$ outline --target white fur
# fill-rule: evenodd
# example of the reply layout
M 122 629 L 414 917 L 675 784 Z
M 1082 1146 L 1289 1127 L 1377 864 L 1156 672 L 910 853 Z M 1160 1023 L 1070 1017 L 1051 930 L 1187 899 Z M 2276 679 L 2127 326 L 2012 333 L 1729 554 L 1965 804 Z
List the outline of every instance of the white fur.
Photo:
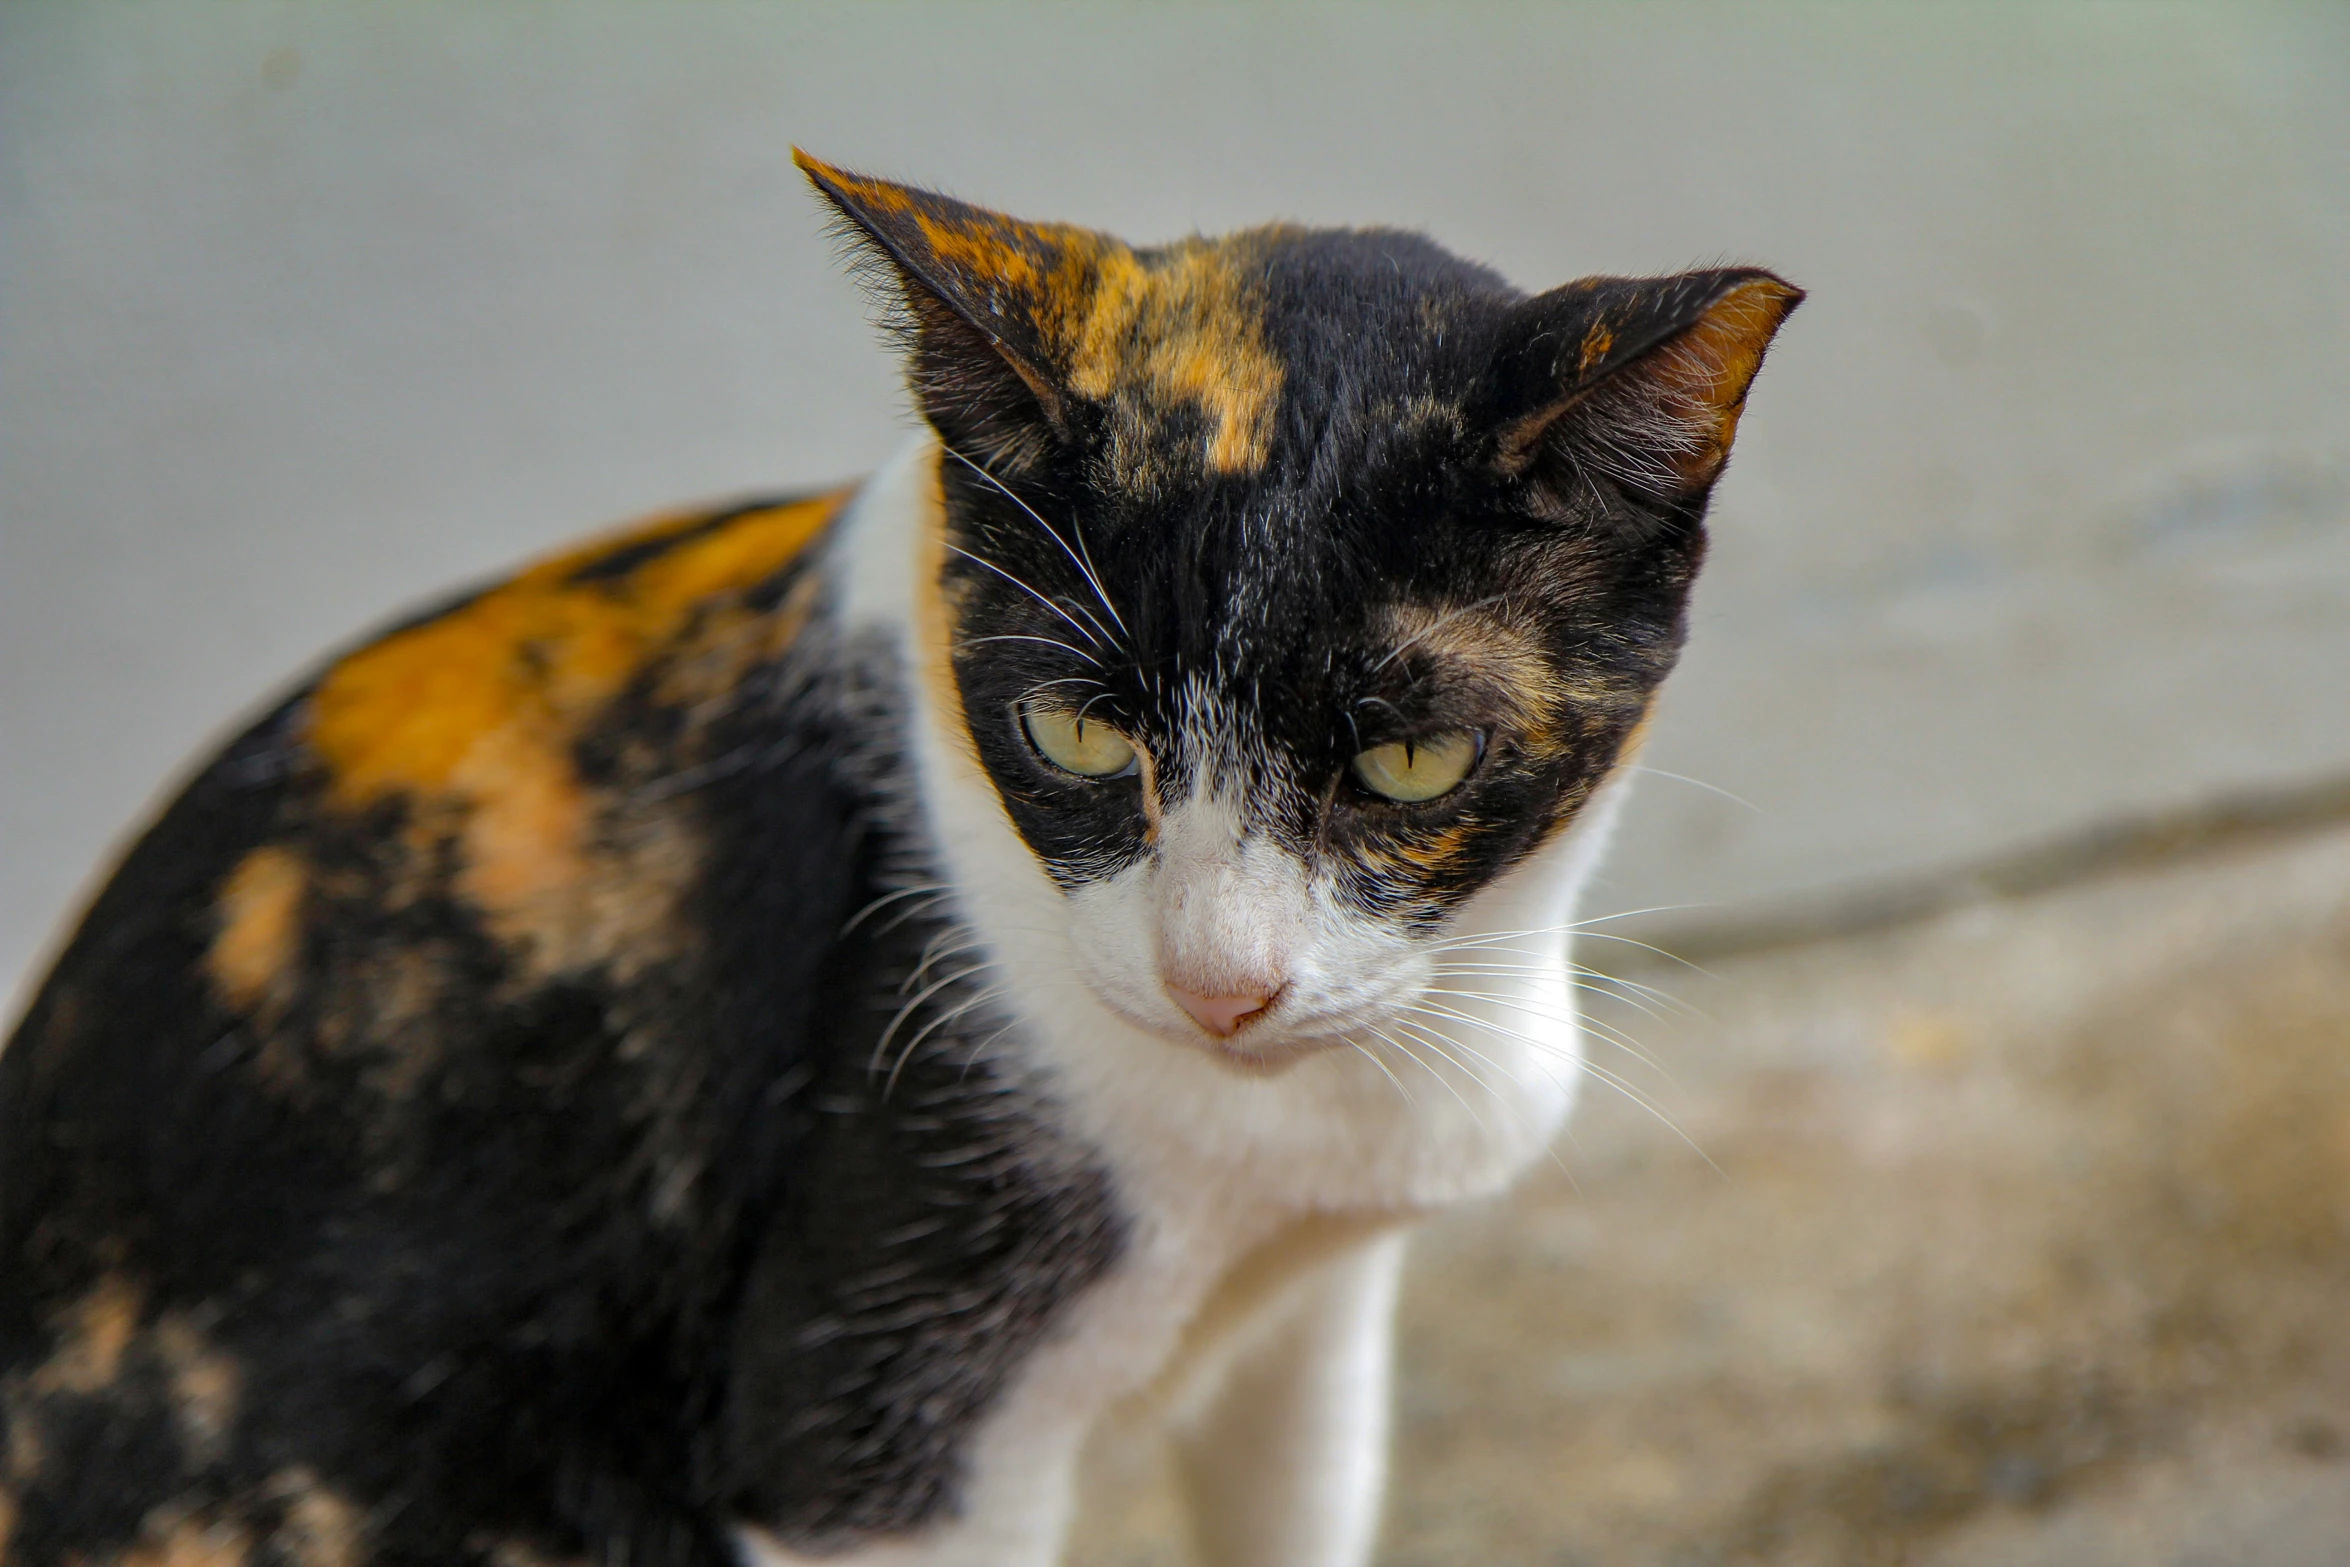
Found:
M 1392 1319 L 1404 1254 L 1404 1235 L 1393 1232 L 1327 1266 L 1270 1311 L 1224 1369 L 1207 1407 L 1177 1420 L 1177 1453 L 1199 1555 L 1219 1567 L 1354 1567 L 1370 1558 L 1378 1519 L 1390 1401 Z
M 1166 816 L 1159 860 L 1065 896 L 1019 838 L 952 716 L 933 712 L 925 681 L 912 680 L 919 796 L 946 871 L 1023 1027 L 1000 1068 L 1027 1073 L 1063 1107 L 1068 1129 L 1107 1167 L 1130 1225 L 1129 1249 L 1028 1361 L 974 1437 L 960 1514 L 914 1537 L 822 1559 L 852 1567 L 1044 1567 L 1058 1559 L 1080 1444 L 1109 1405 L 1152 1384 L 1166 1371 L 1201 1304 L 1241 1258 L 1301 1220 L 1323 1215 L 1402 1219 L 1501 1191 L 1548 1146 L 1573 1099 L 1580 1058 L 1566 937 L 1577 890 L 1605 842 L 1621 789 L 1612 783 L 1572 827 L 1471 900 L 1444 939 L 1506 942 L 1463 957 L 1525 968 L 1435 979 L 1444 954 L 1350 914 L 1291 857 L 1239 834 L 1231 804 L 1206 783 Z M 1229 1561 L 1352 1567 L 1369 1559 L 1383 1456 L 1387 1336 L 1401 1238 L 1388 1235 L 1340 1256 L 1286 1302 L 1273 1362 L 1227 1355 L 1223 1413 L 1212 1396 L 1188 1422 L 1247 1463 L 1193 1468 L 1199 1537 Z M 846 521 L 834 564 L 844 613 L 856 627 L 892 635 L 915 667 L 915 565 L 935 508 L 936 445 L 922 441 L 877 476 Z M 1269 1072 L 1236 1069 L 1163 993 L 1161 969 L 1169 961 L 1207 977 L 1277 972 L 1289 984 L 1274 1012 L 1233 1041 L 1289 1063 Z M 1465 1018 L 1436 1019 L 1451 1059 L 1424 1045 L 1409 1056 L 1376 1041 L 1431 984 L 1474 995 L 1432 998 Z M 775 1567 L 806 1560 L 747 1530 L 753 1557 Z M 1334 1043 L 1350 1036 L 1380 1058 Z

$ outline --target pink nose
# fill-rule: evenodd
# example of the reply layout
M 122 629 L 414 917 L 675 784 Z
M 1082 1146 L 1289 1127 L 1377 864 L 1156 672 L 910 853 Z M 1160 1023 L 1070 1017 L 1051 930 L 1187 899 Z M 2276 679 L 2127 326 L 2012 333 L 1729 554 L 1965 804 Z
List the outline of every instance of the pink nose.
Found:
M 1230 1037 L 1269 1006 L 1273 998 L 1268 994 L 1203 995 L 1170 983 L 1166 987 L 1169 994 L 1204 1028 L 1218 1037 Z

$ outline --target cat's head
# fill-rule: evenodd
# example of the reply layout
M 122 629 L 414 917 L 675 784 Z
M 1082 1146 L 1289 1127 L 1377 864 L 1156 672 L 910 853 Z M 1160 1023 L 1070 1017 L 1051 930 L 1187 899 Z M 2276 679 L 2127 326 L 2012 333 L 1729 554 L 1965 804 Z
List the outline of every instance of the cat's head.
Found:
M 802 159 L 893 308 L 918 406 L 941 438 L 945 533 L 934 597 L 955 705 L 1012 824 L 1061 888 L 1071 938 L 1092 989 L 1119 1014 L 1245 1065 L 1273 1065 L 1377 1023 L 1425 982 L 1425 953 L 1467 901 L 1561 833 L 1620 763 L 1683 642 L 1687 596 L 1704 550 L 1702 516 L 1766 345 L 1802 294 L 1767 271 L 1724 268 L 1653 279 L 1591 278 L 1531 297 L 1414 233 L 1271 227 L 1142 250 L 1087 229 L 1031 223 Z

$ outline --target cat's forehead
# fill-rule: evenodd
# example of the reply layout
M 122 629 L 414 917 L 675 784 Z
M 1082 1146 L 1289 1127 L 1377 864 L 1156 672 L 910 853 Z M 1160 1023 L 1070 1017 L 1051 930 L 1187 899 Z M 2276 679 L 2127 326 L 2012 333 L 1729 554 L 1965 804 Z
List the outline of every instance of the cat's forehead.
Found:
M 1188 479 L 1329 488 L 1344 482 L 1338 466 L 1376 462 L 1397 447 L 1457 434 L 1476 344 L 1515 295 L 1498 278 L 1415 235 L 1380 230 L 1324 230 L 1272 225 L 1148 250 L 1123 250 L 1095 272 L 1082 336 L 1071 342 L 1069 386 L 1104 410 L 1097 473 L 1108 483 L 1153 494 Z

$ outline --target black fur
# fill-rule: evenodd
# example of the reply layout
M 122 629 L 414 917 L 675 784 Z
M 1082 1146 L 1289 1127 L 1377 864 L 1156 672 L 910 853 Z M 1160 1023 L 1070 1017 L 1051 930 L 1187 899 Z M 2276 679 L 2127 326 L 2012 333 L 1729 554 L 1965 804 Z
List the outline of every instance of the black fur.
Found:
M 690 958 L 624 980 L 596 971 L 530 985 L 469 907 L 444 890 L 387 912 L 382 847 L 399 829 L 396 811 L 345 823 L 319 807 L 291 701 L 234 742 L 141 839 L 89 913 L 0 1060 L 0 1345 L 9 1418 L 44 1457 L 21 1486 L 7 1560 L 30 1567 L 120 1553 L 166 1508 L 234 1518 L 266 1541 L 283 1523 L 272 1480 L 294 1467 L 365 1513 L 367 1557 L 384 1563 L 485 1560 L 502 1545 L 613 1563 L 731 1563 L 737 1520 L 807 1544 L 914 1526 L 953 1503 L 964 1433 L 1055 1308 L 1115 1255 L 1119 1233 L 1102 1180 L 970 1047 L 1001 1022 L 979 1011 L 936 1032 L 893 1079 L 875 1056 L 924 950 L 952 935 L 948 914 L 902 903 L 842 934 L 852 915 L 920 870 L 923 846 L 900 826 L 885 680 L 831 678 L 815 691 L 781 667 L 766 672 L 708 739 L 709 754 L 753 757 L 684 796 L 711 846 L 689 900 Z M 309 1043 L 333 1028 L 352 973 L 402 953 L 432 952 L 439 981 L 430 1014 L 404 1026 L 435 1058 L 405 1095 L 384 1086 L 382 1049 L 310 1050 L 291 1089 L 263 1072 L 255 1023 L 228 1013 L 201 978 L 220 883 L 248 847 L 299 841 L 331 885 L 307 910 L 296 1001 L 265 1033 Z M 136 1292 L 139 1328 L 116 1378 L 88 1392 L 41 1390 L 64 1317 L 108 1277 Z M 167 1320 L 189 1321 L 236 1375 L 239 1411 L 216 1452 L 194 1451 L 149 1341 Z M 625 727 L 659 722 L 655 704 L 626 702 L 578 743 L 584 763 L 627 750 Z M 801 662 L 852 669 L 844 654 L 802 647 Z M 916 1024 L 961 995 L 949 986 Z

